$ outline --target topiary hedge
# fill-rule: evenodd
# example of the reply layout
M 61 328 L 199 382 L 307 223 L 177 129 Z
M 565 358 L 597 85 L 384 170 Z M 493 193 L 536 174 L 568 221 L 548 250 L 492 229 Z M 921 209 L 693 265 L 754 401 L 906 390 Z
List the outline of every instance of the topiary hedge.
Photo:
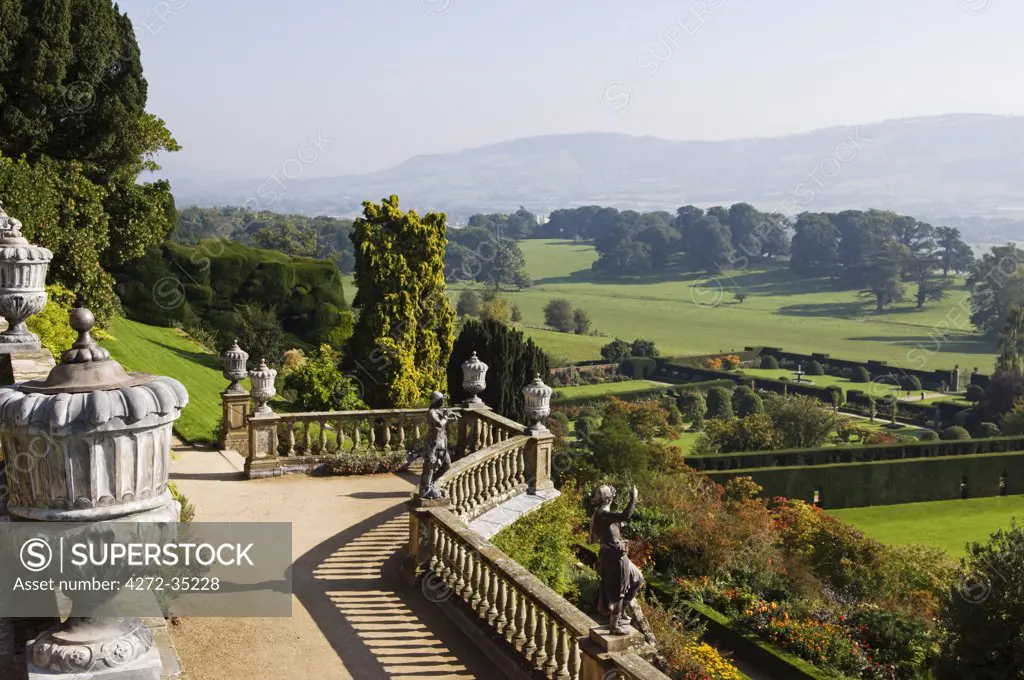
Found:
M 774 356 L 768 355 L 763 357 L 762 358 L 760 367 L 764 369 L 776 370 L 779 369 L 779 362 Z
M 658 369 L 658 363 L 654 358 L 646 357 L 629 357 L 620 364 L 620 372 L 627 376 L 636 379 L 646 379 L 651 377 Z
M 940 436 L 942 440 L 951 441 L 957 441 L 970 440 L 971 436 L 968 430 L 963 427 L 954 425 L 941 431 Z
M 699 471 L 727 471 L 773 467 L 782 468 L 905 459 L 921 459 L 1024 451 L 1024 436 L 958 441 L 927 442 L 923 441 L 884 445 L 845 447 L 825 447 L 814 449 L 786 450 L 693 456 L 685 458 L 687 465 Z
M 815 489 L 820 491 L 820 506 L 827 508 L 857 507 L 957 499 L 961 497 L 960 484 L 965 476 L 968 486 L 967 497 L 987 497 L 1000 495 L 999 480 L 1005 470 L 1007 477 L 1007 493 L 1024 493 L 1024 453 L 1017 452 L 842 464 L 749 469 L 729 472 L 711 472 L 706 475 L 720 485 L 735 477 L 748 476 L 763 487 L 762 496 L 767 497 L 779 496 L 813 501 Z

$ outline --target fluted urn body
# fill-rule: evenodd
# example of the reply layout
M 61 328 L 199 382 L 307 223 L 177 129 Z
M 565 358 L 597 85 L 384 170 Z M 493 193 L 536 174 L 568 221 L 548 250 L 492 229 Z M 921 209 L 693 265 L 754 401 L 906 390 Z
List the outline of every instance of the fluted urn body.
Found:
M 463 403 L 467 407 L 480 407 L 484 406 L 484 402 L 479 398 L 479 394 L 483 392 L 486 388 L 486 383 L 485 379 L 488 368 L 488 365 L 478 358 L 475 350 L 469 359 L 461 365 L 463 376 L 462 388 L 472 396 Z
M 268 406 L 268 402 L 276 395 L 275 382 L 277 371 L 267 365 L 264 358 L 258 368 L 249 372 L 252 387 L 251 392 L 253 398 L 257 405 L 254 414 L 267 414 L 272 413 L 272 409 Z
M 39 339 L 27 329 L 25 320 L 43 310 L 47 300 L 45 285 L 48 266 L 54 254 L 48 249 L 31 245 L 21 234 L 21 222 L 7 215 L 0 204 L 0 316 L 7 318 L 8 328 L 0 336 L 0 353 L 8 353 L 16 351 L 38 351 L 40 347 Z
M 102 533 L 103 522 L 155 522 L 150 527 L 177 526 L 181 509 L 168 490 L 172 426 L 189 399 L 181 383 L 171 378 L 128 372 L 89 336 L 95 321 L 88 309 L 74 309 L 69 323 L 80 335 L 45 380 L 29 381 L 0 389 L 0 441 L 5 455 L 11 517 L 31 521 L 87 523 Z M 162 664 L 151 633 L 139 619 L 126 617 L 98 618 L 76 614 L 80 606 L 99 605 L 115 597 L 116 592 L 74 591 L 65 593 L 72 601 L 71 615 L 61 624 L 36 638 L 27 648 L 29 677 L 56 676 L 142 680 L 160 680 Z
M 552 389 L 541 381 L 540 375 L 536 375 L 535 379 L 523 389 L 526 414 L 533 423 L 530 433 L 542 433 L 548 431 L 542 421 L 551 414 L 550 405 Z
M 240 383 L 247 375 L 247 360 L 249 356 L 238 344 L 236 339 L 232 346 L 222 355 L 223 365 L 223 376 L 231 382 L 225 392 L 231 394 L 237 394 L 244 393 L 244 389 Z
M 88 336 L 93 320 L 89 310 L 77 309 L 72 312 L 72 325 L 82 335 L 46 379 L 0 388 L 0 440 L 6 457 L 11 516 L 25 520 L 90 522 L 117 519 L 131 515 L 133 520 L 177 521 L 177 507 L 168 490 L 172 426 L 189 399 L 185 388 L 174 378 L 127 372 Z

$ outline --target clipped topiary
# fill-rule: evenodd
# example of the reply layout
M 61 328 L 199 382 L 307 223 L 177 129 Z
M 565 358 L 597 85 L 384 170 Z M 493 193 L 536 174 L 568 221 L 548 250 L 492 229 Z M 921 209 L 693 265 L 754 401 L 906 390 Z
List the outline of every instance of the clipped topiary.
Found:
M 858 366 L 853 369 L 852 377 L 852 381 L 856 383 L 871 383 L 871 374 L 864 366 Z
M 779 362 L 773 355 L 767 355 L 761 358 L 761 363 L 760 367 L 764 369 L 768 369 L 775 370 L 779 369 Z
M 971 439 L 971 436 L 967 429 L 963 427 L 955 425 L 944 429 L 941 433 L 941 439 L 949 441 L 963 440 L 967 440 Z
M 715 387 L 709 389 L 707 393 L 707 417 L 714 418 L 726 419 L 733 416 L 733 412 L 731 398 L 731 391 L 723 387 Z
M 763 401 L 759 395 L 751 391 L 751 392 L 742 395 L 735 405 L 735 411 L 738 416 L 742 418 L 750 415 L 764 413 L 764 407 Z
M 926 430 L 921 433 L 919 437 L 921 441 L 938 441 L 940 438 L 939 433 L 932 430 Z
M 917 376 L 911 375 L 905 375 L 900 381 L 902 388 L 909 391 L 919 391 L 923 388 L 920 380 Z
M 821 363 L 815 360 L 810 363 L 805 373 L 810 376 L 821 376 L 825 375 L 824 369 Z
M 986 438 L 999 437 L 1001 434 L 1001 430 L 997 424 L 990 422 L 981 422 L 978 426 L 974 434 L 975 438 Z

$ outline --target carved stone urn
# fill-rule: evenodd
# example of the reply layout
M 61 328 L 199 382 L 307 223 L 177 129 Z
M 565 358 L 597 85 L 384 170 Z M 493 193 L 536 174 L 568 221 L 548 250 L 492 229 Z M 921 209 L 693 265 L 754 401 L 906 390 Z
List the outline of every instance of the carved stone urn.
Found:
M 224 391 L 229 394 L 244 394 L 245 390 L 240 383 L 248 375 L 247 370 L 247 360 L 250 355 L 240 348 L 236 339 L 232 345 L 222 356 L 224 366 L 222 374 L 230 383 L 229 387 Z
M 0 316 L 7 318 L 8 328 L 0 336 L 0 354 L 21 351 L 38 352 L 41 346 L 38 338 L 28 330 L 25 320 L 43 310 L 47 300 L 45 285 L 47 269 L 53 255 L 48 249 L 31 245 L 21 234 L 21 222 L 7 215 L 0 203 Z
M 487 371 L 489 367 L 481 360 L 477 356 L 475 350 L 469 359 L 461 364 L 463 376 L 462 387 L 472 396 L 464 402 L 464 406 L 470 408 L 479 408 L 485 405 L 478 395 L 486 389 L 486 383 L 485 379 Z
M 275 382 L 277 371 L 271 368 L 266 364 L 265 359 L 262 359 L 259 367 L 249 372 L 249 376 L 252 384 L 251 394 L 257 405 L 253 413 L 257 415 L 271 414 L 272 410 L 267 403 L 276 395 Z
M 35 380 L 0 388 L 0 444 L 5 452 L 10 514 L 16 520 L 43 522 L 75 522 L 101 528 L 100 522 L 154 522 L 153 527 L 175 525 L 181 509 L 168 490 L 172 426 L 189 400 L 184 386 L 173 378 L 126 372 L 89 334 L 96 320 L 88 309 L 72 310 L 69 325 L 79 333 L 76 341 L 44 380 Z M 159 680 L 162 666 L 150 632 L 138 618 L 97 618 L 75 614 L 78 595 L 72 594 L 72 616 L 56 628 L 38 637 L 28 647 L 29 678 L 69 675 L 74 678 L 131 678 L 135 680 Z
M 550 415 L 550 402 L 552 394 L 552 388 L 543 383 L 538 373 L 534 380 L 522 390 L 525 402 L 526 412 L 533 424 L 528 431 L 532 434 L 541 434 L 549 431 L 543 423 L 544 419 Z

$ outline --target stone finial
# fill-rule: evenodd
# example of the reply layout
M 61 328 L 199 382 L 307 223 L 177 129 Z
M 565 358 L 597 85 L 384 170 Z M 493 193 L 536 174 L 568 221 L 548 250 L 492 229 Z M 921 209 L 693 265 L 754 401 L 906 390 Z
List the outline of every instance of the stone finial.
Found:
M 260 415 L 273 413 L 268 403 L 276 394 L 274 382 L 278 372 L 267 365 L 265 359 L 261 359 L 260 367 L 249 372 L 249 376 L 252 383 L 251 393 L 258 406 L 252 413 Z
M 479 394 L 486 389 L 486 383 L 485 378 L 489 367 L 483 361 L 479 359 L 475 350 L 469 359 L 461 365 L 463 376 L 462 388 L 472 396 L 463 403 L 467 407 L 481 407 L 485 403 L 479 398 Z
M 224 366 L 222 374 L 231 383 L 225 392 L 235 394 L 240 394 L 246 392 L 240 383 L 247 375 L 247 362 L 249 355 L 239 346 L 237 338 L 233 344 L 222 356 Z
M 53 254 L 48 249 L 31 245 L 21 234 L 21 222 L 8 215 L 0 203 L 0 315 L 7 319 L 9 328 L 0 335 L 0 353 L 23 352 L 36 352 L 40 350 L 40 340 L 28 330 L 24 320 L 44 309 L 47 298 L 45 287 L 46 273 Z
M 534 422 L 529 431 L 533 434 L 541 434 L 549 431 L 543 424 L 543 419 L 550 415 L 550 402 L 553 390 L 542 381 L 539 374 L 535 374 L 535 379 L 522 390 L 525 402 L 527 414 Z

